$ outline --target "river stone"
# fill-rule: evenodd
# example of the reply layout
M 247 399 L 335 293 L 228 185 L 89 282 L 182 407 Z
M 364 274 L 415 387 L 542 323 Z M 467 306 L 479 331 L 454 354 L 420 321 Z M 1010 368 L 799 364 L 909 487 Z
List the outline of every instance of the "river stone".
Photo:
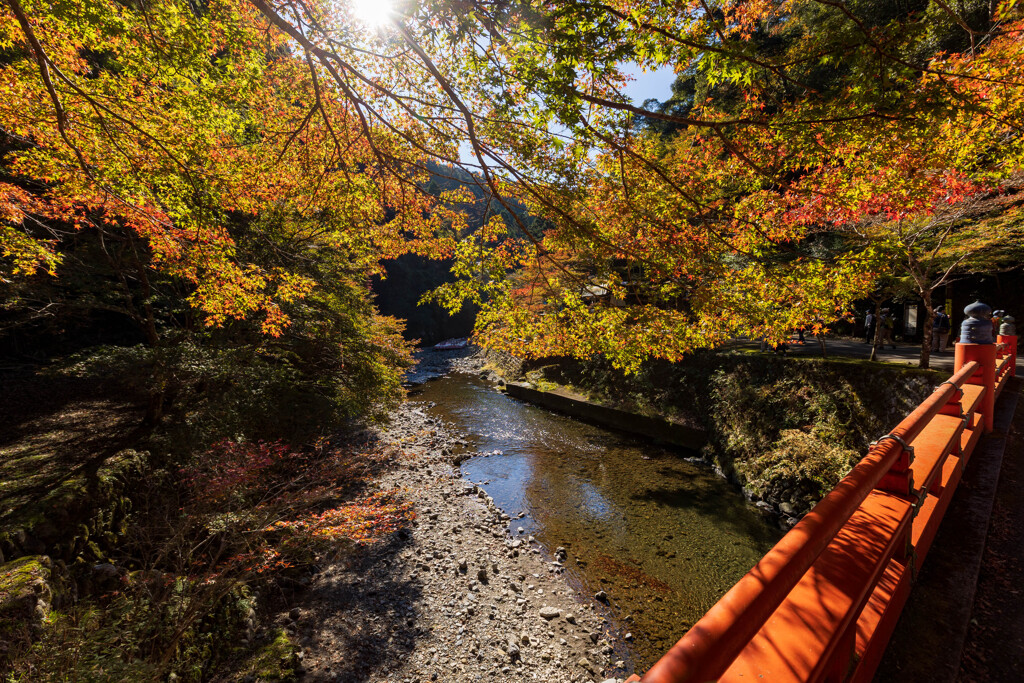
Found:
M 600 589 L 594 596 L 595 599 L 599 601 L 606 602 L 608 601 L 608 597 L 606 592 Z
M 791 516 L 796 515 L 796 509 L 791 503 L 787 502 L 780 502 L 779 507 L 780 511 L 786 515 Z
M 550 621 L 556 618 L 560 615 L 559 609 L 549 606 L 545 606 L 540 609 L 539 615 L 543 618 Z

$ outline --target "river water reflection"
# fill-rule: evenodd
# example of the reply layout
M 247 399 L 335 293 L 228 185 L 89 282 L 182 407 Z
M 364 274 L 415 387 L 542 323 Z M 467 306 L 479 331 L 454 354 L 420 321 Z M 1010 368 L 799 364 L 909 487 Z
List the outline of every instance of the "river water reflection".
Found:
M 473 450 L 491 454 L 462 463 L 464 478 L 481 485 L 513 519 L 509 530 L 516 537 L 534 536 L 550 552 L 560 545 L 567 547 L 570 578 L 585 594 L 606 591 L 619 630 L 633 632 L 632 654 L 637 670 L 645 670 L 775 543 L 782 533 L 764 523 L 736 490 L 705 467 L 687 462 L 680 453 L 580 422 L 510 398 L 471 376 L 453 375 L 426 384 L 415 398 L 436 403 L 430 412 L 453 423 L 467 435 Z

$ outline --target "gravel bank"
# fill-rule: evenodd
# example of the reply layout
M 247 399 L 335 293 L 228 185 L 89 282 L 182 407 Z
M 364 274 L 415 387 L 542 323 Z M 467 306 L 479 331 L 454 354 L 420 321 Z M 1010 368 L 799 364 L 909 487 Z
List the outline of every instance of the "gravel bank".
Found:
M 380 489 L 402 488 L 416 505 L 417 517 L 413 525 L 348 565 L 332 565 L 315 577 L 301 605 L 281 618 L 301 644 L 306 681 L 417 683 L 427 681 L 496 681 L 603 682 L 623 679 L 627 664 L 617 660 L 608 638 L 608 624 L 592 596 L 576 596 L 566 581 L 562 563 L 567 559 L 563 551 L 542 549 L 530 539 L 513 538 L 507 533 L 509 518 L 482 491 L 462 479 L 457 464 L 471 455 L 459 434 L 427 413 L 429 406 L 408 401 L 396 413 L 382 440 L 399 446 L 405 455 L 379 482 Z M 456 364 L 469 371 L 476 365 L 464 353 L 450 352 L 442 359 L 430 356 L 428 366 Z

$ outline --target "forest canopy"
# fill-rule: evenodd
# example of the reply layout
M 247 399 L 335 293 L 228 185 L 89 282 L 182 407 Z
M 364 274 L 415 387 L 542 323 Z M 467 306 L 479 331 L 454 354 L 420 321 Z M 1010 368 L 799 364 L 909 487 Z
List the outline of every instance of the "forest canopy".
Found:
M 604 356 L 627 369 L 650 357 L 673 359 L 741 333 L 778 338 L 792 325 L 829 324 L 923 241 L 975 252 L 1007 237 L 1004 233 L 955 239 L 962 222 L 931 220 L 939 211 L 1003 192 L 1021 167 L 1024 96 L 1022 21 L 1017 3 L 832 1 L 563 2 L 487 0 L 396 1 L 379 25 L 368 26 L 348 3 L 295 0 L 154 0 L 59 3 L 6 0 L 0 31 L 3 157 L 0 277 L 10 320 L 36 324 L 82 303 L 82 291 L 40 295 L 65 268 L 91 274 L 90 303 L 117 308 L 135 323 L 150 348 L 201 337 L 254 345 L 299 344 L 306 373 L 311 338 L 321 359 L 340 328 L 359 362 L 381 369 L 401 363 L 396 324 L 377 315 L 365 284 L 385 260 L 410 252 L 454 260 L 460 279 L 435 295 L 454 309 L 467 299 L 479 305 L 478 335 L 487 345 L 532 355 Z M 678 77 L 670 97 L 637 105 L 623 94 L 628 66 L 674 69 Z M 474 196 L 463 189 L 428 192 L 432 170 L 442 166 L 470 173 L 485 211 L 483 229 L 469 230 L 463 208 Z M 334 349 L 331 364 L 340 373 L 347 351 Z

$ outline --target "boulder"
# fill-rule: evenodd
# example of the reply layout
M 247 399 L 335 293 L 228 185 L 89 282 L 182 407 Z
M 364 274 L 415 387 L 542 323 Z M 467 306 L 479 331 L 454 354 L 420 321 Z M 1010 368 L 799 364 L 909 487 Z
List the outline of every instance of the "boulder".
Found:
M 53 595 L 51 583 L 53 565 L 49 557 L 44 555 L 22 557 L 0 565 L 0 620 L 13 619 L 34 627 L 39 627 L 49 614 Z

